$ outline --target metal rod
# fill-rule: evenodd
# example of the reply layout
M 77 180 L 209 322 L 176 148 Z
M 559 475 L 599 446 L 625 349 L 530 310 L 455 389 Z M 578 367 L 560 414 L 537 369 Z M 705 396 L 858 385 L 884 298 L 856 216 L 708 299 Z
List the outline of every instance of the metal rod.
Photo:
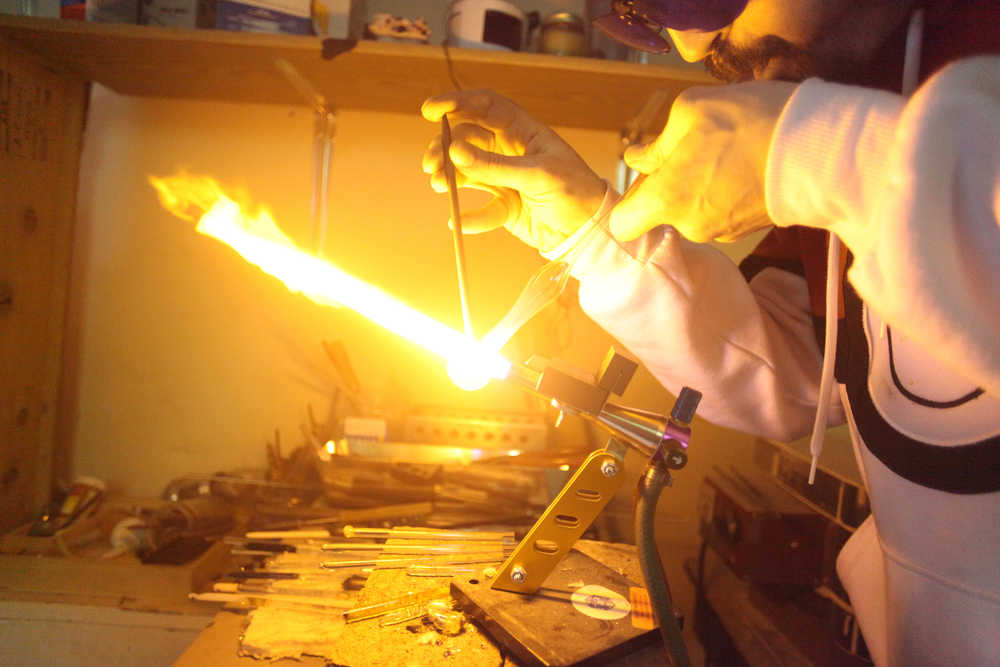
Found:
M 275 594 L 299 597 L 306 601 L 310 598 L 317 598 L 339 600 L 343 599 L 336 596 L 337 590 L 329 588 L 291 588 L 275 589 L 270 584 L 264 583 L 249 584 L 233 582 L 218 582 L 213 585 L 213 592 L 245 595 L 251 597 L 257 594 Z M 349 604 L 341 608 L 353 608 L 356 604 L 356 600 L 343 600 Z
M 513 547 L 513 544 L 491 543 L 484 543 L 478 542 L 469 544 L 455 543 L 444 545 L 388 544 L 378 543 L 327 543 L 322 545 L 323 552 L 340 551 L 356 552 L 365 551 L 374 551 L 387 554 L 440 554 L 489 553 L 505 551 Z
M 474 336 L 471 323 L 471 318 L 468 300 L 468 284 L 461 219 L 458 197 L 457 182 L 454 165 L 450 157 L 451 135 L 450 125 L 446 115 L 441 117 L 442 131 L 442 142 L 443 166 L 448 189 L 452 223 L 452 232 L 458 279 L 459 295 L 465 333 L 469 336 Z
M 328 539 L 332 536 L 329 531 L 325 529 L 305 529 L 303 530 L 273 530 L 251 531 L 246 533 L 245 537 L 249 540 L 288 539 Z
M 189 599 L 200 601 L 219 602 L 252 602 L 261 601 L 298 604 L 329 609 L 350 610 L 354 605 L 354 601 L 329 598 L 324 598 L 278 593 L 228 593 L 212 591 L 200 593 L 189 593 Z
M 344 612 L 344 619 L 347 623 L 351 623 L 377 617 L 399 609 L 409 607 L 415 604 L 422 604 L 438 598 L 446 598 L 451 594 L 448 585 L 421 592 L 410 592 L 402 596 L 362 607 L 355 607 Z
M 391 528 L 370 528 L 345 525 L 343 529 L 344 537 L 349 538 L 359 537 L 376 538 L 446 540 L 503 542 L 514 541 L 515 535 L 514 531 L 500 532 L 462 531 L 452 531 L 428 528 L 407 528 L 403 527 Z
M 408 576 L 425 577 L 452 577 L 458 574 L 470 574 L 475 573 L 476 569 L 472 567 L 463 567 L 454 565 L 412 564 L 405 569 Z
M 485 553 L 481 554 L 461 554 L 425 555 L 395 558 L 375 558 L 356 560 L 331 560 L 320 563 L 320 569 L 332 569 L 362 567 L 377 567 L 381 569 L 397 569 L 406 568 L 414 564 L 467 564 L 490 563 L 502 563 L 505 557 L 502 553 Z
M 177 481 L 201 481 L 216 482 L 224 484 L 255 486 L 277 488 L 283 488 L 306 491 L 322 491 L 325 487 L 319 485 L 263 480 L 248 478 L 243 478 L 222 474 L 212 474 L 190 473 L 177 478 Z

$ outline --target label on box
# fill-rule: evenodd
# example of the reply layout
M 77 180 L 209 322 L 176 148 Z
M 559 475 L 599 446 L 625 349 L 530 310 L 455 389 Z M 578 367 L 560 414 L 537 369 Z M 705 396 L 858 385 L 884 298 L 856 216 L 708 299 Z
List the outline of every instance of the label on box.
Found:
M 377 442 L 384 442 L 387 435 L 387 425 L 385 420 L 380 418 L 346 417 L 344 421 L 344 437 L 350 440 Z
M 141 23 L 149 25 L 192 28 L 197 26 L 199 7 L 199 0 L 143 0 L 140 19 Z
M 218 3 L 216 27 L 220 29 L 251 32 L 280 33 L 308 35 L 312 33 L 312 26 L 308 8 L 304 16 L 294 15 L 277 10 L 256 6 L 247 2 L 231 2 L 223 0 Z
M 139 0 L 86 0 L 85 16 L 87 21 L 94 22 L 137 24 L 139 20 Z
M 311 16 L 311 0 L 240 0 L 237 2 L 228 0 L 224 0 L 225 4 L 240 5 L 268 10 L 291 16 L 300 17 L 309 19 Z M 220 1 L 220 5 L 224 3 Z

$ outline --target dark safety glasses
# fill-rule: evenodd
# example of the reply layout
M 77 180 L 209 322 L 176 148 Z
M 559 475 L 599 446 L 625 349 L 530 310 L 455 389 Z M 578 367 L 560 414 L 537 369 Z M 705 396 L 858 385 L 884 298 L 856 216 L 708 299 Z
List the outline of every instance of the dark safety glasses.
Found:
M 611 11 L 592 20 L 593 25 L 614 39 L 636 49 L 657 53 L 669 51 L 669 43 L 661 34 L 665 28 L 680 30 L 695 30 L 707 32 L 718 30 L 732 23 L 745 8 L 748 0 L 612 0 Z

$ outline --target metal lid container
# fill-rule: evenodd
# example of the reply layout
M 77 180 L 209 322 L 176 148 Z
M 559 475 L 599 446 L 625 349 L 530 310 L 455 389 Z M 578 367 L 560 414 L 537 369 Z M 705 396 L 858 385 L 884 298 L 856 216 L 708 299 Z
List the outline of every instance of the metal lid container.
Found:
M 581 56 L 586 55 L 587 45 L 586 40 L 586 25 L 582 18 L 569 12 L 556 12 L 545 17 L 541 23 L 541 34 L 539 48 L 539 52 L 557 55 Z

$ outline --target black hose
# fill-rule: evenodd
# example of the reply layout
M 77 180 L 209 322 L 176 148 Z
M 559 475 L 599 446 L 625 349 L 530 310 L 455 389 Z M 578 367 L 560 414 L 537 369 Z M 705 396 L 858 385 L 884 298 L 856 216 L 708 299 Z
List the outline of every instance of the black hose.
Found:
M 654 535 L 655 516 L 659 497 L 663 489 L 670 481 L 669 471 L 654 457 L 639 480 L 635 508 L 635 526 L 636 542 L 641 569 L 654 613 L 659 623 L 660 632 L 674 667 L 690 667 L 690 660 L 675 615 L 669 585 L 663 570 Z

